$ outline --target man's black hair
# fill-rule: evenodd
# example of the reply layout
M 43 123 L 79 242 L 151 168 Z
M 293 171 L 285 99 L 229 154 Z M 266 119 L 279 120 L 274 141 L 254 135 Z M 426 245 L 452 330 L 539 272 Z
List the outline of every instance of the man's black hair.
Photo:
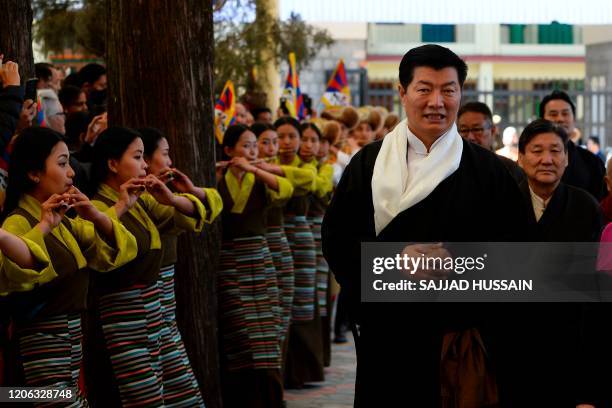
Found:
M 545 108 L 547 103 L 553 100 L 562 100 L 566 102 L 570 105 L 574 118 L 576 117 L 576 109 L 574 104 L 568 94 L 563 91 L 559 90 L 554 90 L 553 92 L 545 96 L 542 100 L 539 107 L 539 114 L 540 118 L 544 118 Z
M 459 84 L 462 88 L 467 76 L 467 66 L 465 62 L 450 49 L 438 45 L 429 44 L 410 49 L 403 57 L 399 67 L 399 81 L 405 89 L 411 82 L 414 75 L 414 69 L 418 67 L 430 67 L 436 70 L 440 70 L 448 67 L 452 67 L 456 69 L 458 76 Z
M 457 116 L 458 120 L 464 113 L 469 112 L 474 112 L 483 114 L 491 123 L 492 121 L 492 113 L 488 106 L 482 102 L 475 101 L 471 102 L 468 102 L 461 106 L 459 110 Z
M 569 138 L 567 133 L 564 128 L 554 123 L 544 119 L 536 119 L 527 125 L 521 134 L 519 140 L 518 148 L 520 153 L 524 154 L 526 147 L 537 135 L 545 133 L 555 133 L 562 141 L 565 151 L 567 151 L 567 146 Z
M 65 109 L 66 109 L 76 103 L 82 91 L 81 89 L 72 85 L 63 85 L 65 86 L 59 90 L 58 97 L 60 102 Z
M 594 143 L 598 145 L 599 146 L 601 145 L 600 140 L 601 139 L 597 136 L 590 136 L 589 139 L 590 140 Z
M 257 119 L 257 116 L 262 113 L 268 113 L 272 114 L 272 112 L 270 108 L 266 107 L 259 107 L 252 109 L 251 112 L 255 119 Z
M 44 63 L 36 63 L 35 66 L 35 76 L 40 80 L 48 81 L 51 80 L 53 74 L 52 69 L 54 69 L 53 65 L 46 63 L 42 62 Z
M 94 84 L 102 75 L 106 74 L 106 68 L 99 64 L 95 63 L 91 63 L 86 65 L 79 70 L 78 74 L 83 82 L 84 83 Z

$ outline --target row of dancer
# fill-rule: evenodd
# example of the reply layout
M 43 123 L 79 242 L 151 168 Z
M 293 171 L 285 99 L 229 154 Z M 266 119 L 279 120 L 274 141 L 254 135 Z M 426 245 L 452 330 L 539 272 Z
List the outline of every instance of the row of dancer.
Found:
M 223 239 L 218 286 L 219 306 L 220 348 L 224 405 L 230 407 L 281 407 L 283 398 L 283 388 L 302 388 L 305 383 L 324 381 L 324 366 L 330 365 L 330 319 L 331 313 L 330 274 L 321 250 L 320 229 L 323 215 L 333 189 L 333 168 L 329 161 L 329 149 L 338 133 L 337 125 L 323 121 L 301 123 L 290 117 L 281 117 L 274 124 L 256 123 L 251 126 L 233 125 L 228 128 L 223 138 L 223 151 L 227 159 L 218 163 L 218 189 L 223 201 Z
M 19 264 L 10 260 L 2 264 L 0 284 L 4 311 L 11 320 L 12 329 L 5 355 L 5 385 L 61 388 L 74 387 L 78 396 L 66 406 L 148 406 L 204 406 L 203 401 L 176 325 L 173 275 L 176 258 L 176 236 L 183 231 L 201 233 L 221 211 L 222 201 L 216 190 L 196 187 L 186 175 L 171 166 L 167 138 L 153 129 L 135 130 L 117 127 L 108 128 L 98 138 L 87 184 L 89 191 L 82 192 L 74 186 L 69 150 L 61 135 L 50 128 L 32 127 L 21 132 L 16 138 L 11 155 L 7 193 L 3 214 L 3 228 L 29 245 L 29 257 Z

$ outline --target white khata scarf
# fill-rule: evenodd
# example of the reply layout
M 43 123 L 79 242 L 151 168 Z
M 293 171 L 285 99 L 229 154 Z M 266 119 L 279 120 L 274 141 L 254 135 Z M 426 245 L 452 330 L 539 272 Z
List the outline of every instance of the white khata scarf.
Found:
M 438 139 L 427 156 L 420 161 L 415 173 L 408 176 L 407 154 L 409 130 L 407 120 L 403 119 L 384 139 L 375 163 L 371 182 L 376 236 L 401 212 L 415 205 L 427 197 L 440 183 L 457 170 L 460 164 L 463 148 L 463 142 L 454 123 L 450 130 Z

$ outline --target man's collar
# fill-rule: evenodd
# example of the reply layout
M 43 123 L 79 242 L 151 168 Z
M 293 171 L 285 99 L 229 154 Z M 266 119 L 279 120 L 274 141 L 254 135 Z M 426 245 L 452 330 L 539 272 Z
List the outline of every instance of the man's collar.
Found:
M 420 138 L 413 133 L 407 125 L 407 133 L 408 147 L 412 150 L 417 154 L 422 156 L 426 156 L 452 131 L 454 125 L 446 131 L 434 141 L 429 150 L 429 152 L 427 148 Z

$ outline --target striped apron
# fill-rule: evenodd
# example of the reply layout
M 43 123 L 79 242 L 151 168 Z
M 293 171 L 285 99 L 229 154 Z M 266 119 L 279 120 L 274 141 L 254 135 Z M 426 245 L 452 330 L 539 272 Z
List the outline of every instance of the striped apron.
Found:
M 13 293 L 6 299 L 14 324 L 14 332 L 9 344 L 10 350 L 7 354 L 8 382 L 17 386 L 65 388 L 69 387 L 76 391 L 76 399 L 71 402 L 40 402 L 32 404 L 37 407 L 88 407 L 88 402 L 79 386 L 80 371 L 82 360 L 82 344 L 81 313 L 85 306 L 85 298 L 88 282 L 88 271 L 80 269 L 74 256 L 66 246 L 51 233 L 43 239 L 53 265 L 59 276 L 55 279 L 28 292 Z M 33 228 L 38 222 L 30 213 L 18 207 L 13 213 L 23 216 Z M 62 220 L 63 225 L 71 232 L 71 227 L 67 220 Z
M 302 388 L 305 382 L 324 381 L 323 362 L 323 348 L 321 332 L 322 331 L 316 289 L 316 255 L 314 238 L 308 222 L 305 215 L 285 213 L 285 229 L 294 260 L 295 280 L 295 291 L 291 325 L 290 326 L 288 351 L 284 374 L 286 388 Z
M 281 311 L 280 344 L 284 343 L 288 333 L 289 326 L 291 319 L 295 283 L 294 278 L 294 271 L 293 260 L 290 248 L 283 226 L 268 226 L 266 233 L 266 240 L 271 253 L 274 265 L 277 272 L 280 299 Z
M 142 223 L 128 211 L 121 218 L 121 222 L 134 236 L 138 244 L 138 253 L 136 259 L 112 272 L 93 274 L 91 315 L 89 333 L 90 351 L 97 353 L 91 359 L 89 370 L 90 383 L 95 394 L 92 399 L 97 406 L 150 407 L 164 407 L 162 339 L 163 330 L 161 300 L 161 289 L 157 283 L 162 254 L 160 249 L 150 250 L 150 233 Z M 110 206 L 115 203 L 98 193 L 94 198 L 103 202 Z
M 252 237 L 235 238 L 222 244 L 218 285 L 219 301 L 219 328 L 221 340 L 221 353 L 222 365 L 226 370 L 257 369 L 280 369 L 281 358 L 279 337 L 281 320 L 279 302 L 279 295 L 276 272 L 265 238 L 261 235 Z
M 34 387 L 50 387 L 62 389 L 70 387 L 77 392 L 76 400 L 69 402 L 45 402 L 33 403 L 37 407 L 89 407 L 88 403 L 78 385 L 82 355 L 81 340 L 82 342 L 81 317 L 80 313 L 46 316 L 46 317 L 30 321 L 26 324 L 16 324 L 13 341 L 13 345 L 23 377 L 18 383 L 23 386 Z
M 158 284 L 161 289 L 161 305 L 163 322 L 161 350 L 162 358 L 164 403 L 166 407 L 203 407 L 204 405 L 197 381 L 191 367 L 176 321 L 176 302 L 174 288 L 174 281 L 175 265 L 173 264 L 161 268 Z

